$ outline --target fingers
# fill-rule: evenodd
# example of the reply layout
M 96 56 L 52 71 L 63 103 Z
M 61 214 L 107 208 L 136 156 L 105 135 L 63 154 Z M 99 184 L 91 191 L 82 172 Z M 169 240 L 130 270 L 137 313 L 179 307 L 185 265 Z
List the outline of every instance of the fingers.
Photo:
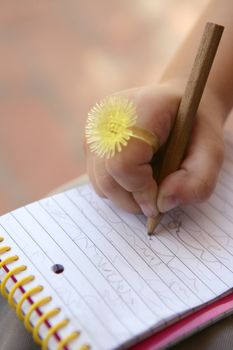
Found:
M 113 158 L 103 160 L 92 154 L 89 149 L 87 156 L 87 163 L 90 179 L 97 193 L 101 196 L 105 196 L 110 199 L 121 208 L 131 212 L 138 212 L 142 211 L 146 216 L 156 216 L 158 212 L 156 204 L 157 192 L 157 185 L 153 177 L 152 170 L 150 163 L 153 156 L 153 152 L 152 147 L 140 140 L 131 138 L 126 146 L 122 151 L 115 154 Z M 167 92 L 162 88 L 147 87 L 131 90 L 125 93 L 125 96 L 136 105 L 138 117 L 137 126 L 141 127 L 154 133 L 158 136 L 161 145 L 165 142 L 170 131 L 179 102 L 177 94 Z
M 153 155 L 152 148 L 140 140 L 131 139 L 124 151 L 115 155 L 115 157 L 106 161 L 106 167 L 107 171 L 118 184 L 126 191 L 131 193 L 135 201 L 146 216 L 156 216 L 158 212 L 156 207 L 157 185 L 153 178 L 152 169 L 149 163 Z
M 91 152 L 87 158 L 87 168 L 90 180 L 96 192 L 99 196 L 108 198 L 113 201 L 116 205 L 122 209 L 132 213 L 140 213 L 141 209 L 140 208 L 135 201 L 131 193 L 127 191 L 118 184 L 106 170 L 105 160 L 101 158 L 96 158 Z
M 128 191 L 124 188 L 108 173 L 106 165 L 107 161 L 102 159 L 96 159 L 95 164 L 95 177 L 97 185 L 105 195 L 105 196 L 111 200 L 119 207 L 129 212 L 136 213 L 140 213 L 140 208 L 135 201 L 133 197 L 131 192 Z
M 95 190 L 100 196 L 109 198 L 111 200 L 119 207 L 129 212 L 136 213 L 142 212 L 147 216 L 152 216 L 157 215 L 156 199 L 157 193 L 157 185 L 153 178 L 151 166 L 148 163 L 152 156 L 152 148 L 138 140 L 131 140 L 122 153 L 118 153 L 115 157 L 108 160 L 95 157 L 91 152 L 87 158 L 87 164 L 89 176 Z M 135 153 L 137 156 L 135 159 Z
M 186 157 L 181 166 L 181 169 L 167 176 L 161 184 L 158 195 L 157 204 L 158 208 L 161 212 L 165 212 L 181 204 L 189 204 L 203 201 L 208 199 L 214 189 L 222 163 L 224 154 L 224 146 L 221 128 L 219 125 L 218 132 L 208 121 L 202 120 L 198 120 Z

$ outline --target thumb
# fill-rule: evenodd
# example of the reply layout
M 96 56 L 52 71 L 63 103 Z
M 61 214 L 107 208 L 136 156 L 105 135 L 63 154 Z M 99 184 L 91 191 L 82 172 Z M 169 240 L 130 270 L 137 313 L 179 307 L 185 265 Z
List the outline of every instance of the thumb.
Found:
M 181 165 L 180 169 L 169 175 L 162 182 L 159 189 L 157 204 L 158 207 L 161 212 L 165 212 L 172 209 L 180 204 L 189 204 L 203 201 L 208 199 L 214 189 L 223 160 L 224 152 L 224 145 L 222 127 L 218 125 L 218 130 L 211 128 L 211 123 L 206 123 L 203 117 L 203 121 L 197 123 L 194 134 L 191 139 L 190 145 L 185 158 Z

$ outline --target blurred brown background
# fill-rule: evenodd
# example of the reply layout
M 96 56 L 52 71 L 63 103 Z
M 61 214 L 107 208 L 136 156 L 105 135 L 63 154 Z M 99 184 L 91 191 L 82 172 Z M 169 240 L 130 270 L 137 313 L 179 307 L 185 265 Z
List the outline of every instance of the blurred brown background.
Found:
M 193 24 L 207 0 L 50 0 L 0 0 L 0 127 L 0 214 L 39 198 L 63 183 L 85 172 L 85 163 L 82 144 L 82 134 L 88 109 L 100 98 L 115 91 L 156 81 L 162 69 Z

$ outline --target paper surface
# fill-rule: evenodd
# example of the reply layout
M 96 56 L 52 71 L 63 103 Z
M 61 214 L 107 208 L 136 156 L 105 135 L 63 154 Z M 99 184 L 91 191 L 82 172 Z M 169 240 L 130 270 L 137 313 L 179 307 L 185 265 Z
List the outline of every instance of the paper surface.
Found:
M 37 284 L 44 285 L 44 295 L 52 295 L 53 305 L 61 307 L 65 316 L 72 320 L 69 329 L 61 332 L 61 337 L 74 328 L 83 331 L 79 342 L 88 342 L 95 349 L 114 349 L 126 343 L 131 344 L 165 326 L 172 320 L 180 318 L 182 314 L 211 301 L 231 289 L 233 284 L 233 162 L 231 158 L 232 146 L 228 145 L 228 151 L 216 190 L 207 203 L 177 209 L 166 215 L 158 229 L 156 235 L 149 239 L 145 228 L 146 218 L 129 214 L 118 209 L 111 203 L 98 197 L 89 184 L 31 204 L 5 215 L 0 218 L 0 236 L 5 237 L 4 244 L 12 245 L 12 251 L 20 256 L 20 263 L 27 265 L 29 269 L 24 273 L 36 275 Z M 63 264 L 64 272 L 58 275 L 51 270 L 52 264 Z M 51 347 L 55 345 L 55 340 L 51 340 Z M 79 344 L 74 342 L 72 349 Z M 1 271 L 0 279 L 4 276 Z M 42 329 L 41 334 L 46 331 Z

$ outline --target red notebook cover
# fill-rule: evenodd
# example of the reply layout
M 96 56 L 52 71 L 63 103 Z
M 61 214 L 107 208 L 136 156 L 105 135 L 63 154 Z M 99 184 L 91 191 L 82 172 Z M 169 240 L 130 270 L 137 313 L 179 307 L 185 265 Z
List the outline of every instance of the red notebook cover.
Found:
M 154 350 L 163 349 L 176 343 L 206 327 L 229 315 L 233 312 L 233 291 L 231 293 L 212 303 L 205 306 L 198 310 L 197 310 L 171 325 L 159 331 L 153 335 L 137 344 L 131 347 L 131 350 Z

